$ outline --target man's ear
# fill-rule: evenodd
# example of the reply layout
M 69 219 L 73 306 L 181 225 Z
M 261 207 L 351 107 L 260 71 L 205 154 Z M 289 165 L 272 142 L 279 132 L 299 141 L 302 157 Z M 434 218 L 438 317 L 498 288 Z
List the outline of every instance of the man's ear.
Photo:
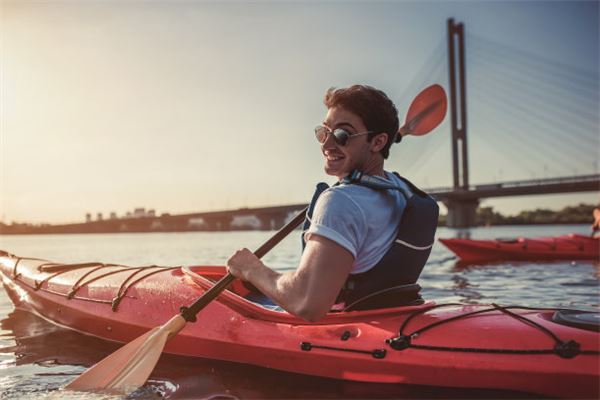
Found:
M 387 133 L 379 133 L 371 139 L 371 150 L 374 152 L 378 152 L 385 147 L 389 139 L 389 137 Z

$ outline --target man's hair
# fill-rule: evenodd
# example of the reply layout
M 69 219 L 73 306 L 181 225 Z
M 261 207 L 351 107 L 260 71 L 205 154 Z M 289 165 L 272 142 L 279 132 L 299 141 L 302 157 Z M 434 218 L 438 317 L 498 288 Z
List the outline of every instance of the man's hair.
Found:
M 376 134 L 387 133 L 388 141 L 384 147 L 380 152 L 386 160 L 389 155 L 389 149 L 394 140 L 399 127 L 398 112 L 394 104 L 383 91 L 374 88 L 366 85 L 354 85 L 347 88 L 341 88 L 337 89 L 333 87 L 328 89 L 324 97 L 324 103 L 327 108 L 340 107 L 357 115 L 361 118 L 367 129 L 374 132 L 368 135 L 369 142 Z

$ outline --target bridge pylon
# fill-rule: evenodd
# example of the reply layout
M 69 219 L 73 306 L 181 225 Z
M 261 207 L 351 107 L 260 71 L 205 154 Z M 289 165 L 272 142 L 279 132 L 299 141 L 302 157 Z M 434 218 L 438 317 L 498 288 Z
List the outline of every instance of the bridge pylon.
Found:
M 467 139 L 466 75 L 465 68 L 464 24 L 456 24 L 451 17 L 447 22 L 448 46 L 448 59 L 451 127 L 452 137 L 453 181 L 453 191 L 469 191 L 469 181 Z M 460 228 L 474 226 L 477 208 L 479 204 L 478 200 L 453 199 L 444 202 L 448 210 L 447 227 Z
M 443 202 L 446 207 L 447 207 L 448 211 L 446 219 L 446 227 L 459 228 L 471 227 L 476 225 L 476 211 L 479 205 L 479 199 L 462 200 L 448 199 Z

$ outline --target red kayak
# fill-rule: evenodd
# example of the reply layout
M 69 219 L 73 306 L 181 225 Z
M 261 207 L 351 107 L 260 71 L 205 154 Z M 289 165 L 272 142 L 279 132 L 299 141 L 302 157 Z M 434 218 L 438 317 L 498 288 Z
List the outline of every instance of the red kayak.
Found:
M 571 234 L 557 237 L 527 238 L 483 240 L 461 239 L 457 238 L 439 239 L 444 245 L 458 256 L 463 262 L 480 262 L 510 260 L 577 260 L 582 259 L 599 260 L 600 239 L 581 235 Z
M 241 282 L 236 282 L 199 313 L 197 322 L 187 324 L 180 333 L 166 343 L 165 353 L 231 361 L 298 373 L 353 381 L 510 390 L 550 396 L 576 398 L 597 398 L 600 394 L 600 337 L 598 322 L 599 313 L 589 312 L 491 305 L 437 304 L 415 298 L 407 299 L 407 305 L 369 310 L 332 312 L 316 323 L 308 323 L 285 312 L 267 308 L 245 298 L 251 294 Z M 108 340 L 127 343 L 178 314 L 181 306 L 189 305 L 226 273 L 225 267 L 130 267 L 112 264 L 92 263 L 66 265 L 0 253 L 0 276 L 9 295 L 16 306 L 30 311 L 56 324 Z

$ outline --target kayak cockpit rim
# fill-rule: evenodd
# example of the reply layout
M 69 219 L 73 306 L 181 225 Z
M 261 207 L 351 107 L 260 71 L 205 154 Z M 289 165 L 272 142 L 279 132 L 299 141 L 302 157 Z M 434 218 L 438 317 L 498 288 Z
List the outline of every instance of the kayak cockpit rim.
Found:
M 369 310 L 330 312 L 325 317 L 318 321 L 314 322 L 309 322 L 286 312 L 276 311 L 271 310 L 247 299 L 237 293 L 233 290 L 226 290 L 221 293 L 217 299 L 246 317 L 273 322 L 281 322 L 297 324 L 309 324 L 313 325 L 337 323 L 350 322 L 354 321 L 357 315 L 366 316 L 381 316 L 389 314 L 394 315 L 409 313 L 434 306 L 436 303 L 432 301 L 427 301 L 420 305 L 383 308 Z M 216 276 L 225 274 L 225 268 L 216 266 L 182 266 L 181 271 L 197 285 L 203 289 L 207 290 L 214 285 L 213 281 L 202 275 L 202 273 L 212 273 Z

